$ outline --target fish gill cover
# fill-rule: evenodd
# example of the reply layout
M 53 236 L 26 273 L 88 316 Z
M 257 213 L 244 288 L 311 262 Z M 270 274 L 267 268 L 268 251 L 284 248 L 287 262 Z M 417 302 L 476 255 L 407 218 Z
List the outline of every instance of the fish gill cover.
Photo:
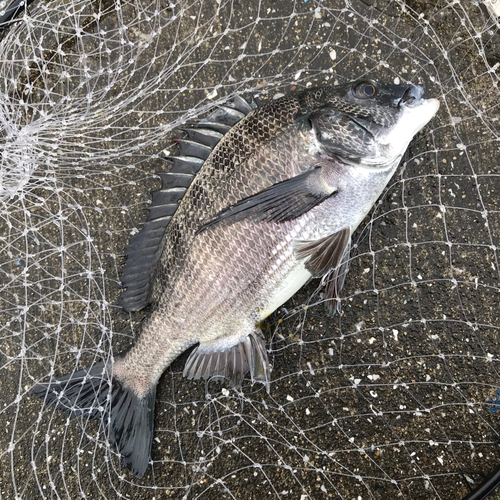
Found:
M 500 382 L 498 334 L 500 325 L 499 94 L 500 42 L 498 21 L 479 1 L 358 1 L 166 2 L 69 0 L 64 2 L 36 1 L 2 34 L 0 66 L 0 494 L 1 498 L 250 498 L 302 499 L 317 498 L 459 498 L 477 485 L 499 462 L 499 413 L 490 411 Z M 323 286 L 313 280 L 269 319 L 265 337 L 273 370 L 269 395 L 263 386 L 245 381 L 240 393 L 219 381 L 193 381 L 181 377 L 188 352 L 173 363 L 160 381 L 157 392 L 152 460 L 142 480 L 129 474 L 108 439 L 106 421 L 75 419 L 36 400 L 30 392 L 37 382 L 106 360 L 131 345 L 148 310 L 130 314 L 117 307 L 126 244 L 146 220 L 150 191 L 161 186 L 154 174 L 169 168 L 163 157 L 177 152 L 173 138 L 185 122 L 202 117 L 234 95 L 254 95 L 261 102 L 308 87 L 356 80 L 423 83 L 427 95 L 441 100 L 441 111 L 414 140 L 385 193 L 354 235 L 355 242 L 341 303 L 343 315 L 329 318 L 323 309 Z

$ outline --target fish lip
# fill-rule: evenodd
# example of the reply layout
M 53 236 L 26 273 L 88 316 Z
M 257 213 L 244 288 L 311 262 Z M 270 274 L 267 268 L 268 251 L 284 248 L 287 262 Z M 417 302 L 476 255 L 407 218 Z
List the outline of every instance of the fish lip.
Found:
M 397 107 L 400 108 L 406 107 L 409 108 L 414 108 L 418 107 L 424 103 L 428 99 L 419 98 L 421 99 L 416 99 L 412 97 L 408 100 L 405 101 L 404 102 L 402 98 L 398 103 Z
M 401 99 L 398 104 L 398 108 L 401 109 L 407 108 L 412 109 L 417 108 L 423 105 L 428 105 L 432 103 L 436 108 L 434 112 L 435 114 L 439 109 L 440 105 L 440 101 L 435 98 L 421 98 L 419 99 L 412 100 L 409 102 L 401 102 Z
M 396 125 L 389 130 L 378 140 L 382 145 L 387 146 L 398 144 L 409 143 L 413 138 L 435 115 L 439 109 L 440 105 L 440 100 L 433 98 L 427 99 L 420 99 L 417 105 L 409 106 L 403 105 L 401 109 L 402 111 Z
M 440 106 L 440 102 L 438 99 L 434 98 L 430 98 L 426 99 L 422 98 L 421 99 L 409 101 L 411 102 L 401 103 L 401 107 L 405 108 L 417 108 L 423 105 L 429 105 L 433 104 L 436 109 L 435 108 L 434 114 L 438 111 Z

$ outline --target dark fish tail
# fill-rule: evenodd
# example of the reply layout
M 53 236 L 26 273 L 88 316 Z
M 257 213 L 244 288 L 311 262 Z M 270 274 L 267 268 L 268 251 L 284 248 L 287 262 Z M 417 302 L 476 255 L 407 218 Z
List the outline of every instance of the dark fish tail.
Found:
M 115 378 L 111 377 L 110 363 L 106 364 L 101 362 L 88 369 L 79 370 L 68 375 L 35 386 L 32 391 L 47 403 L 67 412 L 73 417 L 83 417 L 101 419 L 105 422 L 110 421 L 109 438 L 116 446 L 126 467 L 137 477 L 143 476 L 150 461 L 151 446 L 153 436 L 154 410 L 156 386 L 149 393 L 142 397 L 138 397 L 132 390 Z

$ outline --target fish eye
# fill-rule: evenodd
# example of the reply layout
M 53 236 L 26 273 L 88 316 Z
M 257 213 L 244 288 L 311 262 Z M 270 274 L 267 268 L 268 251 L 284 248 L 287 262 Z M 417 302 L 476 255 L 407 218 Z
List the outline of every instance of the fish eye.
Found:
M 368 99 L 373 97 L 377 94 L 377 89 L 374 83 L 370 81 L 364 81 L 359 83 L 354 87 L 353 92 L 356 97 L 362 99 Z

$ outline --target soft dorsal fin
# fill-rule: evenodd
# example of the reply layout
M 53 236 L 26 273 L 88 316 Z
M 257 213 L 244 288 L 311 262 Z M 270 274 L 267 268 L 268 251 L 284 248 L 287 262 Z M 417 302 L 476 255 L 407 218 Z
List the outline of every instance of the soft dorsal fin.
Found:
M 166 157 L 174 163 L 168 172 L 158 174 L 162 182 L 161 189 L 152 193 L 153 198 L 149 210 L 149 217 L 139 232 L 132 237 L 126 250 L 126 260 L 121 281 L 123 289 L 117 304 L 127 311 L 137 311 L 147 306 L 151 277 L 162 250 L 162 243 L 166 228 L 174 215 L 187 189 L 212 150 L 230 129 L 258 105 L 253 99 L 249 102 L 237 95 L 229 103 L 216 109 L 204 119 L 183 129 L 188 137 L 177 140 L 180 146 L 180 155 Z

